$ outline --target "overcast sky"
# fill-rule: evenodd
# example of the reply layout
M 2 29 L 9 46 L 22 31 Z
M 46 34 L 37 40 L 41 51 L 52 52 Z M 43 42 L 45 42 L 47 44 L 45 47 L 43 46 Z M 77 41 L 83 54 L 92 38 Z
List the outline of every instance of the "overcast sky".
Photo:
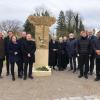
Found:
M 98 28 L 99 28 L 100 24 L 100 0 L 0 0 L 0 21 L 8 19 L 13 20 L 11 19 L 16 19 L 22 21 L 23 23 L 26 19 L 28 15 L 32 14 L 32 13 L 37 6 L 41 6 L 41 5 L 46 7 L 52 11 L 54 15 L 58 15 L 60 10 L 65 10 L 63 11 L 71 9 L 74 11 L 76 11 L 80 13 L 84 21 L 84 23 L 87 27 Z

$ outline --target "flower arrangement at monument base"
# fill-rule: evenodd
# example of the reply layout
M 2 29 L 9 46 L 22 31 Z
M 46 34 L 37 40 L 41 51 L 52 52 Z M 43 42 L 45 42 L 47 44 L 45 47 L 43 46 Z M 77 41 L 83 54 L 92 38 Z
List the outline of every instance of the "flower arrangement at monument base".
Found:
M 34 67 L 33 70 L 33 75 L 36 76 L 51 76 L 51 68 L 48 66 L 43 66 L 39 67 Z

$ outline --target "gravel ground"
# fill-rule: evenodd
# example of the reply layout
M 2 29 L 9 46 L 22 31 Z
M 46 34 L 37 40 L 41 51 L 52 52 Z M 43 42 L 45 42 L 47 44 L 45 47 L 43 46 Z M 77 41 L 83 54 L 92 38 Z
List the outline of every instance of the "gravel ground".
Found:
M 11 79 L 11 76 L 6 77 L 6 71 L 4 67 L 3 69 L 3 79 L 0 79 L 0 100 L 67 100 L 68 97 L 73 97 L 73 96 L 77 97 L 81 96 L 80 97 L 93 95 L 98 96 L 100 95 L 100 82 L 94 82 L 95 75 L 91 76 L 90 75 L 88 80 L 87 80 L 84 78 L 80 79 L 76 76 L 78 76 L 78 72 L 74 74 L 73 73 L 66 70 L 67 71 L 62 71 L 60 72 L 56 71 L 52 71 L 52 76 L 46 77 L 35 77 L 34 80 L 27 79 L 26 81 L 22 79 L 18 79 L 16 74 L 16 80 L 14 83 Z M 82 99 L 73 99 L 69 98 L 68 100 L 84 100 Z M 100 99 L 86 99 L 89 100 L 100 100 Z M 17 73 L 17 68 L 16 71 Z

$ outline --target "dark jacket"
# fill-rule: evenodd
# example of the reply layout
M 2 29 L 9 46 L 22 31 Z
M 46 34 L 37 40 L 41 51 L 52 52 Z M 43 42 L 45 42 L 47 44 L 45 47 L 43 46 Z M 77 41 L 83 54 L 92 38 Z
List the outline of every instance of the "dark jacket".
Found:
M 23 60 L 23 56 L 22 49 L 23 45 L 26 40 L 26 38 L 20 38 L 18 41 L 19 45 L 21 49 L 21 60 Z
M 49 60 L 48 65 L 51 66 L 56 66 L 57 64 L 57 58 L 58 46 L 58 42 L 56 40 L 54 44 L 53 42 L 52 39 L 49 43 Z M 56 49 L 56 51 L 53 51 L 53 49 Z
M 20 47 L 18 43 L 18 42 L 15 44 L 11 42 L 10 41 L 8 47 L 9 55 L 9 59 L 10 63 L 16 62 L 20 61 Z M 14 53 L 17 52 L 17 54 Z
M 77 44 L 78 42 L 77 46 L 78 52 L 80 55 L 89 55 L 91 52 L 91 44 L 90 40 L 86 37 L 82 37 L 78 40 Z
M 96 40 L 97 38 L 97 37 L 93 35 L 88 37 L 90 40 Z
M 99 38 L 94 41 L 94 45 L 93 48 L 94 46 L 94 51 L 99 50 L 100 50 L 100 38 Z M 98 55 L 95 53 L 96 54 L 96 58 L 100 58 L 100 55 Z
M 18 41 L 18 42 L 20 45 L 21 47 L 23 45 L 26 40 L 26 38 L 20 38 Z
M 23 44 L 22 48 L 23 58 L 24 62 L 30 62 L 28 61 L 32 62 L 35 62 L 35 56 L 36 46 L 35 41 L 28 41 L 26 40 Z M 28 57 L 28 54 L 32 55 L 30 56 L 32 57 Z
M 67 57 L 68 55 L 68 51 L 66 49 L 68 46 L 68 40 L 64 41 L 63 41 L 65 53 Z
M 69 57 L 77 56 L 77 41 L 74 37 L 73 39 L 69 39 L 66 45 L 67 45 L 66 48 L 66 49 L 68 52 Z
M 65 47 L 63 41 L 62 43 L 58 43 L 58 67 L 63 67 L 61 68 L 65 67 L 64 59 L 65 53 Z
M 4 40 L 2 39 L 0 39 L 0 60 L 4 60 L 5 56 L 5 51 Z
M 4 38 L 5 48 L 5 53 L 7 57 L 9 54 L 8 50 L 8 46 L 10 41 L 9 36 L 8 36 Z
M 91 43 L 91 55 L 95 55 L 95 53 L 93 48 L 94 42 L 97 38 L 97 37 L 93 35 L 88 37 Z
M 68 47 L 68 40 L 64 41 L 63 40 L 65 54 L 64 56 L 64 60 L 65 66 L 66 67 L 69 62 L 69 58 L 68 49 L 69 45 Z

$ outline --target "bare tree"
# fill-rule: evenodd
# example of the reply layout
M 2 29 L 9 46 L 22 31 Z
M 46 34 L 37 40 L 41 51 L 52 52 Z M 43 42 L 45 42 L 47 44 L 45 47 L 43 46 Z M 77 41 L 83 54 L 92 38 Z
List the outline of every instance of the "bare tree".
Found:
M 69 10 L 65 12 L 65 18 L 67 29 L 68 32 L 70 32 L 68 33 L 73 32 L 77 34 L 82 30 L 84 29 L 84 27 L 82 19 L 79 13 L 75 12 L 71 11 L 73 10 Z
M 69 10 L 65 12 L 65 19 L 68 32 L 72 32 L 73 31 L 74 23 L 74 12 L 71 10 Z
M 17 32 L 19 32 L 23 30 L 22 23 L 20 21 L 16 20 L 6 20 L 1 22 L 0 23 L 0 31 L 3 31 L 1 32 L 6 31 L 4 32 L 12 31 L 16 33 Z
M 44 6 L 38 6 L 40 7 L 36 7 L 34 11 L 34 14 L 32 15 L 39 16 L 52 16 L 52 15 L 51 11 Z

